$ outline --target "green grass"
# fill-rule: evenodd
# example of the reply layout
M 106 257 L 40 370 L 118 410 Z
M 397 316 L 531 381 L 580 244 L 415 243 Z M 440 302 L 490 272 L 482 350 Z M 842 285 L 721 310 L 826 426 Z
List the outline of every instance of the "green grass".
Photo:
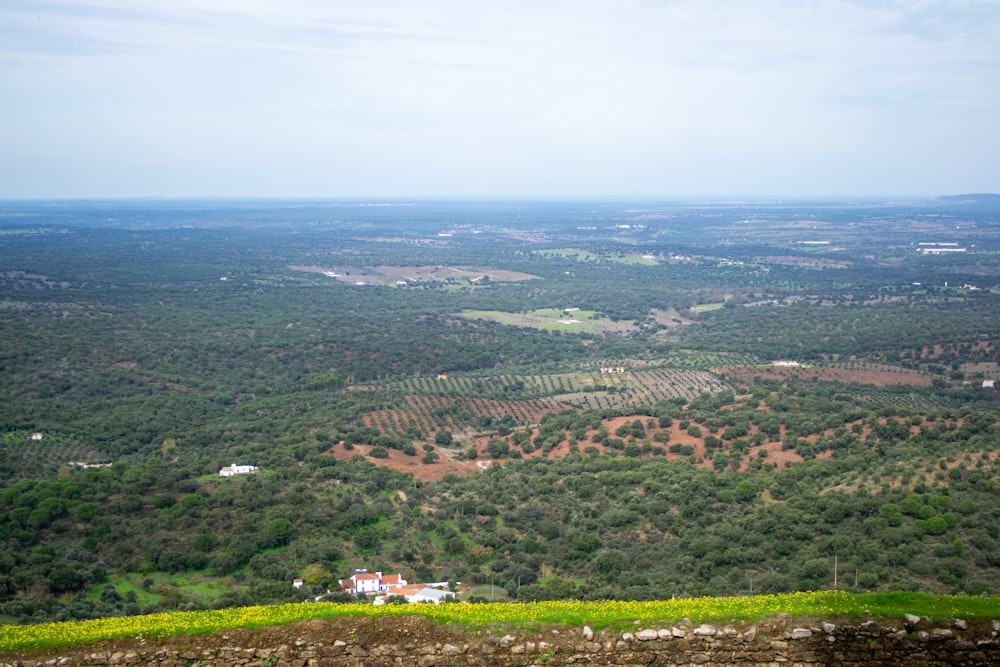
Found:
M 169 594 L 207 603 L 211 603 L 220 597 L 229 588 L 206 576 L 210 573 L 205 570 L 197 572 L 188 572 L 171 575 L 160 573 L 151 573 L 147 575 L 135 574 L 127 576 L 109 576 L 105 583 L 113 586 L 119 594 L 134 592 L 140 607 L 158 603 Z M 90 593 L 91 598 L 97 599 L 104 585 L 93 587 Z M 148 578 L 152 581 L 148 587 L 143 587 L 143 580 Z
M 469 310 L 464 310 L 460 316 L 470 319 L 483 319 L 495 321 L 501 324 L 510 325 L 517 325 L 522 317 L 520 314 L 501 311 Z
M 469 310 L 464 310 L 460 316 L 470 319 L 485 319 L 512 326 L 534 326 L 535 328 L 579 332 L 593 332 L 596 328 L 592 321 L 601 316 L 594 311 L 582 310 L 567 311 L 551 308 L 549 309 L 539 309 L 522 313 L 513 313 L 501 311 Z M 569 323 L 561 322 L 562 319 L 575 319 L 580 321 L 576 323 Z
M 553 322 L 540 325 L 539 328 L 545 330 L 557 330 L 579 332 L 593 332 L 596 328 L 593 324 L 589 324 L 585 322 L 571 323 Z
M 181 612 L 24 626 L 0 625 L 0 651 L 65 647 L 124 637 L 160 638 L 181 635 L 199 635 L 234 628 L 249 628 L 281 625 L 302 620 L 391 615 L 420 615 L 441 623 L 457 624 L 471 628 L 498 626 L 534 627 L 538 624 L 555 624 L 572 626 L 613 627 L 628 623 L 667 623 L 687 617 L 697 623 L 711 621 L 756 621 L 784 614 L 794 617 L 833 619 L 848 617 L 881 619 L 899 618 L 908 613 L 934 619 L 961 618 L 974 622 L 1000 618 L 1000 598 L 943 596 L 901 592 L 893 593 L 852 594 L 832 591 L 824 592 L 720 598 L 694 598 L 647 602 L 608 601 L 604 602 L 565 601 L 522 604 L 511 603 L 374 606 L 363 604 L 304 603 L 239 608 L 197 612 Z
M 692 311 L 700 313 L 703 312 L 708 312 L 721 309 L 725 306 L 723 302 L 718 303 L 702 304 L 696 305 L 691 308 Z

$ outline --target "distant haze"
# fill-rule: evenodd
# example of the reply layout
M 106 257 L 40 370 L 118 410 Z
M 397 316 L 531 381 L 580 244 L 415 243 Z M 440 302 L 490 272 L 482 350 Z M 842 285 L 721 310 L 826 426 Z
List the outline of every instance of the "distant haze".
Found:
M 7 0 L 0 5 L 0 197 L 295 196 L 919 196 L 1000 190 L 1000 2 L 971 0 L 514 0 L 491 3 L 461 1 L 227 0 Z

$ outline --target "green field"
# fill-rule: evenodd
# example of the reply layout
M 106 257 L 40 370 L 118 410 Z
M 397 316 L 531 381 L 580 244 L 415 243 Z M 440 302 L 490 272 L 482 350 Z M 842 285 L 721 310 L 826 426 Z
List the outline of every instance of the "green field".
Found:
M 556 330 L 579 333 L 583 332 L 591 333 L 597 330 L 604 317 L 596 311 L 575 309 L 562 310 L 553 308 L 547 308 L 515 313 L 500 311 L 478 310 L 463 310 L 461 316 L 468 319 L 481 319 L 494 321 L 506 325 L 524 327 L 530 327 L 542 330 Z M 631 323 L 621 323 L 625 326 Z
M 229 587 L 218 580 L 209 576 L 210 572 L 187 572 L 179 574 L 151 573 L 147 575 L 135 574 L 109 577 L 103 586 L 93 588 L 90 592 L 90 598 L 99 599 L 102 591 L 109 585 L 120 595 L 127 596 L 134 593 L 136 603 L 142 607 L 187 599 L 211 603 L 217 600 Z
M 701 313 L 714 311 L 723 308 L 725 304 L 722 302 L 716 302 L 718 303 L 699 304 L 692 307 L 691 310 L 694 312 Z

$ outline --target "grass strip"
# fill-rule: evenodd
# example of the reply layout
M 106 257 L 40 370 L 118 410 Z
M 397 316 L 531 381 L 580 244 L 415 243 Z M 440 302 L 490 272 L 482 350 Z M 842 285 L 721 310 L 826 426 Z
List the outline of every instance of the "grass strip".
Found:
M 233 608 L 212 611 L 180 612 L 23 626 L 17 625 L 0 625 L 0 651 L 68 647 L 104 640 L 131 637 L 162 638 L 183 635 L 199 635 L 231 629 L 276 626 L 303 620 L 367 616 L 420 615 L 441 623 L 478 627 L 553 624 L 599 628 L 637 621 L 641 623 L 668 622 L 686 618 L 698 623 L 712 621 L 756 621 L 782 614 L 798 617 L 828 619 L 850 617 L 899 618 L 908 613 L 933 619 L 961 618 L 972 622 L 1000 618 L 1000 598 L 941 596 L 905 592 L 853 594 L 842 592 L 810 592 L 778 595 L 688 598 L 660 601 L 552 601 L 524 604 L 512 603 L 417 605 L 385 605 L 318 603 L 303 603 Z

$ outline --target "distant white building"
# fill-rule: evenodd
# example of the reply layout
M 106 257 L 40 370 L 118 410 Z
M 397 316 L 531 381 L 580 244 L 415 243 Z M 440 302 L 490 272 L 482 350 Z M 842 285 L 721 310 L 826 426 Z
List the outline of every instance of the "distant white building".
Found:
M 433 588 L 422 588 L 415 594 L 411 596 L 406 596 L 410 603 L 430 602 L 437 604 L 449 599 L 455 600 L 455 594 L 451 592 Z
M 375 605 L 386 604 L 390 595 L 397 595 L 405 598 L 408 603 L 428 603 L 439 604 L 447 600 L 453 600 L 457 597 L 452 592 L 426 586 L 405 586 L 375 598 L 372 602 Z
M 223 467 L 219 472 L 219 477 L 230 477 L 238 475 L 247 474 L 258 471 L 258 467 L 251 465 L 239 465 L 234 463 L 230 466 Z
M 967 249 L 963 247 L 940 247 L 946 244 L 942 244 L 932 247 L 922 247 L 918 249 L 918 252 L 925 254 L 932 254 L 934 255 L 946 253 L 963 253 L 967 251 Z

